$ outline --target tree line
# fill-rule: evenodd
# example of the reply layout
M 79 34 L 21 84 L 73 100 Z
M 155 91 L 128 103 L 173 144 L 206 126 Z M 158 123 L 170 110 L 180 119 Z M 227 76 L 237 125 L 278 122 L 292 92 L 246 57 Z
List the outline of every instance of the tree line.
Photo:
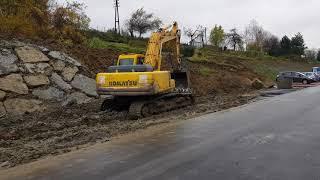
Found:
M 305 58 L 311 60 L 316 60 L 320 61 L 320 50 L 311 49 L 307 49 L 303 35 L 299 32 L 292 37 L 285 35 L 280 38 L 265 29 L 256 21 L 252 20 L 245 28 L 242 34 L 236 27 L 226 32 L 221 25 L 215 25 L 209 34 L 209 40 L 212 46 L 224 49 L 231 49 L 235 51 L 256 51 L 273 56 Z M 162 21 L 152 13 L 147 13 L 142 7 L 131 14 L 130 18 L 126 21 L 123 33 L 133 37 L 136 35 L 140 37 L 147 32 L 153 30 L 158 29 L 162 23 Z M 184 28 L 185 35 L 189 37 L 189 45 L 194 45 L 197 38 L 204 44 L 204 39 L 206 39 L 206 28 L 199 25 L 196 29 L 188 28 Z
M 219 47 L 230 47 L 234 50 L 245 51 L 258 51 L 267 54 L 271 56 L 278 56 L 291 57 L 293 56 L 305 58 L 312 60 L 316 60 L 320 61 L 320 50 L 309 49 L 306 47 L 304 39 L 302 34 L 298 32 L 290 39 L 286 34 L 280 39 L 276 36 L 266 30 L 254 20 L 252 20 L 249 25 L 248 24 L 242 34 L 235 28 L 231 29 L 229 32 L 225 32 L 222 26 L 217 25 L 211 30 L 209 39 L 212 46 Z

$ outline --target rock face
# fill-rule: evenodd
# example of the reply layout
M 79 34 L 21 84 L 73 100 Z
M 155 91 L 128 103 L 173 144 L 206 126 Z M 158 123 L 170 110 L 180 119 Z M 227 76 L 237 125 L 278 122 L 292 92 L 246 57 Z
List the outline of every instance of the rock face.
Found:
M 72 80 L 76 74 L 79 70 L 77 67 L 67 67 L 63 69 L 62 75 L 64 80 L 69 82 L 72 81 Z
M 68 63 L 72 64 L 79 67 L 82 65 L 77 61 L 64 53 L 57 51 L 51 51 L 48 55 L 53 58 L 57 60 L 60 60 L 65 62 Z
M 33 100 L 21 99 L 18 98 L 14 99 L 9 99 L 4 102 L 4 105 L 6 109 L 8 114 L 17 115 L 22 115 L 27 113 L 31 113 L 35 112 L 40 111 L 40 112 L 44 110 L 44 107 L 42 107 L 42 102 L 37 100 Z
M 44 100 L 49 100 L 62 101 L 63 98 L 65 94 L 64 92 L 56 88 L 52 87 L 49 88 L 45 90 L 42 90 L 38 89 L 34 90 L 32 94 L 37 97 Z
M 90 98 L 84 94 L 79 92 L 75 92 L 68 96 L 66 100 L 61 104 L 64 106 L 66 106 L 74 104 L 79 104 L 77 105 L 89 103 L 92 99 L 93 98 Z
M 52 73 L 53 69 L 48 63 L 43 63 L 33 64 L 28 63 L 24 64 L 24 65 L 28 73 L 34 74 L 35 73 L 39 73 L 49 75 Z
M 61 72 L 65 67 L 66 66 L 64 62 L 60 60 L 57 61 L 52 64 L 52 65 L 55 71 L 57 71 Z
M 5 116 L 6 115 L 6 111 L 4 106 L 2 102 L 0 102 L 0 118 Z
M 67 83 L 63 80 L 61 76 L 60 77 L 57 73 L 53 73 L 51 77 L 52 82 L 54 82 L 59 88 L 63 90 L 68 91 L 72 89 L 72 86 Z
M 1 101 L 5 98 L 6 94 L 5 92 L 0 90 L 0 101 Z
M 24 76 L 24 79 L 28 86 L 32 87 L 36 87 L 44 85 L 49 85 L 50 83 L 49 78 L 46 76 L 42 74 L 38 75 L 36 75 Z
M 0 88 L 1 90 L 14 92 L 20 94 L 28 94 L 28 89 L 27 85 L 23 82 L 23 79 L 21 75 L 17 74 L 12 74 L 0 79 Z
M 48 62 L 50 59 L 40 51 L 32 47 L 26 46 L 22 47 L 19 47 L 15 49 L 16 52 L 21 61 L 23 61 L 25 63 L 31 63 L 44 62 Z
M 18 72 L 19 69 L 18 66 L 14 63 L 18 60 L 17 56 L 16 56 L 10 52 L 10 51 L 6 49 L 2 49 L 0 52 L 0 75 L 4 75 L 9 74 L 14 72 Z
M 77 74 L 71 84 L 74 88 L 78 89 L 90 96 L 97 97 L 98 95 L 96 91 L 96 83 L 94 79 L 92 79 L 80 74 Z

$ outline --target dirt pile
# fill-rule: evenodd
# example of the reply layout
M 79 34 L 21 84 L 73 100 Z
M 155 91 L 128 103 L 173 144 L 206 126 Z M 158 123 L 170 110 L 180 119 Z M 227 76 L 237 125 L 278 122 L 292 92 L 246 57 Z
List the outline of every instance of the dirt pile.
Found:
M 80 62 L 83 66 L 87 67 L 93 77 L 97 73 L 106 71 L 109 66 L 113 65 L 116 59 L 117 60 L 119 55 L 126 52 L 123 52 L 117 51 L 110 49 L 97 49 L 89 48 L 83 45 L 79 45 L 71 47 L 66 46 L 62 46 L 58 44 L 54 43 L 46 43 L 46 46 L 49 48 L 64 52 L 69 55 L 71 55 Z M 40 42 L 36 43 L 41 45 L 44 44 Z
M 231 62 L 218 63 L 212 62 L 195 62 L 189 61 L 188 65 L 191 75 L 192 88 L 193 88 L 197 96 L 205 96 L 209 94 L 226 93 L 232 93 L 234 92 L 243 93 L 254 90 L 253 83 L 255 79 L 259 79 L 261 77 L 255 73 L 251 70 L 247 68 L 242 64 L 238 62 L 236 63 L 231 61 Z

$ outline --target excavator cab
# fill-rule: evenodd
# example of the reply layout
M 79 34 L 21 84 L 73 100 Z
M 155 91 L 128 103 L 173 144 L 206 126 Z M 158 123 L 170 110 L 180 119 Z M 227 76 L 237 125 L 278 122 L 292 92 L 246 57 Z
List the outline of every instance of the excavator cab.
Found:
M 115 66 L 111 66 L 108 68 L 108 72 L 112 72 L 112 73 L 116 72 L 120 73 L 127 72 L 152 72 L 153 70 L 152 66 L 145 64 L 144 63 L 145 56 L 141 54 L 130 54 L 128 55 L 120 55 L 117 62 Z
M 145 56 L 141 54 L 131 54 L 127 55 L 120 55 L 119 57 L 116 65 L 118 66 L 129 65 L 143 65 L 144 63 Z

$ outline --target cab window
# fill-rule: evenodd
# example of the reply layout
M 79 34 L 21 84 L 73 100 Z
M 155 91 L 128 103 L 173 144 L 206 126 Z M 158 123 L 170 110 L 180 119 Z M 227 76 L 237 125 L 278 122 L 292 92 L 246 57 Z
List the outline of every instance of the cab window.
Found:
M 141 65 L 144 64 L 144 57 L 138 57 L 137 64 Z
M 120 66 L 133 65 L 134 65 L 134 59 L 120 59 L 119 64 Z

